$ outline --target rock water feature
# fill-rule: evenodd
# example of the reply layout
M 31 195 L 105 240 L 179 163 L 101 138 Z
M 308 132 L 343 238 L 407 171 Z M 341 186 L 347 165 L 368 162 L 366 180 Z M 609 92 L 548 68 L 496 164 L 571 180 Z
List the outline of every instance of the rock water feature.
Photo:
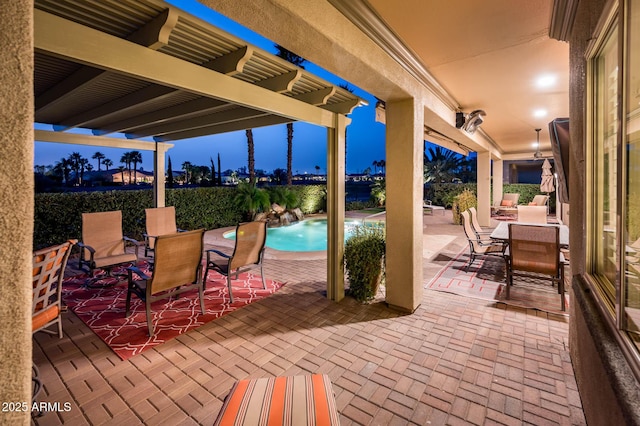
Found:
M 287 226 L 293 223 L 304 219 L 304 215 L 299 208 L 291 209 L 288 210 L 275 203 L 271 205 L 271 212 L 266 212 L 258 213 L 254 220 L 266 220 L 269 227 Z

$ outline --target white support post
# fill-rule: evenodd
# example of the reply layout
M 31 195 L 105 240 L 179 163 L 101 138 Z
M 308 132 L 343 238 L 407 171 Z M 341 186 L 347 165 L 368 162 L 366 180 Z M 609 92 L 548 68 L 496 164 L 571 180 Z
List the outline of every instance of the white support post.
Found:
M 487 151 L 484 152 L 479 152 L 477 156 L 477 196 L 478 206 L 477 210 L 478 214 L 478 220 L 481 226 L 490 226 L 490 206 L 491 182 L 491 153 Z
M 334 113 L 334 128 L 327 128 L 327 253 L 327 297 L 332 300 L 339 301 L 344 298 L 344 269 L 343 265 L 344 245 L 345 188 L 345 130 L 349 120 L 343 115 Z
M 503 190 L 503 181 L 504 177 L 503 164 L 503 160 L 494 159 L 492 163 L 492 189 L 493 201 L 494 205 L 502 200 Z
M 386 168 L 387 172 L 386 187 L 386 284 L 386 300 L 388 304 L 404 311 L 412 312 L 421 304 L 423 295 L 423 208 L 423 155 L 424 115 L 423 107 L 412 98 L 386 103 Z
M 168 149 L 173 146 L 162 143 L 156 143 L 156 149 L 154 152 L 154 183 L 153 187 L 154 191 L 154 207 L 164 207 L 166 194 L 165 189 L 165 154 Z

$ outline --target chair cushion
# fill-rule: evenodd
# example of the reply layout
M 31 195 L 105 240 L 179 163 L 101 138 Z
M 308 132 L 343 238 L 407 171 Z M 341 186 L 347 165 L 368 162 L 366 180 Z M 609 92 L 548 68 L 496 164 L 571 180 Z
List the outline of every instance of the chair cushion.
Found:
M 241 380 L 235 383 L 226 399 L 214 425 L 260 425 L 273 424 L 282 425 L 286 424 L 297 425 L 339 425 L 339 419 L 330 379 L 324 374 L 289 376 Z
M 528 206 L 535 206 L 539 205 L 535 202 L 532 202 L 528 203 Z
M 502 200 L 500 204 L 500 206 L 507 207 L 512 207 L 513 205 L 513 200 Z
M 57 317 L 58 317 L 60 311 L 58 305 L 51 305 L 46 309 L 32 316 L 32 330 L 34 331 L 44 326 L 51 321 Z

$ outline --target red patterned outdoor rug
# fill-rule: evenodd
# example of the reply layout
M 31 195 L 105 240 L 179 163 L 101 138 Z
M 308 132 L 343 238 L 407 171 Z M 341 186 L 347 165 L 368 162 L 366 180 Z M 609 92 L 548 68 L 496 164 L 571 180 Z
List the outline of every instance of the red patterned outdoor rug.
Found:
M 561 307 L 560 295 L 549 279 L 518 276 L 514 277 L 514 284 L 511 288 L 510 300 L 506 300 L 505 262 L 498 257 L 477 258 L 469 268 L 468 272 L 464 271 L 469 259 L 469 252 L 467 247 L 447 263 L 442 269 L 424 288 L 439 291 L 512 305 L 529 309 L 535 309 L 556 314 L 568 314 L 569 308 L 569 300 L 568 283 L 565 284 L 566 296 L 566 310 L 562 312 Z
M 267 289 L 263 289 L 260 276 L 249 273 L 240 274 L 239 278 L 232 280 L 234 303 L 230 305 L 226 277 L 210 270 L 204 295 L 205 315 L 201 315 L 197 291 L 182 293 L 178 299 L 172 298 L 161 300 L 152 304 L 153 321 L 155 333 L 154 337 L 149 337 L 147 326 L 144 303 L 136 296 L 132 296 L 131 308 L 132 312 L 129 318 L 125 318 L 125 303 L 127 291 L 127 277 L 106 277 L 95 282 L 95 286 L 117 284 L 111 287 L 95 288 L 86 289 L 83 285 L 88 277 L 87 273 L 65 279 L 63 285 L 63 302 L 106 343 L 121 359 L 125 360 L 131 357 L 249 304 L 264 298 L 278 291 L 285 284 L 275 281 L 266 279 Z M 150 270 L 147 262 L 141 262 L 137 265 L 146 273 Z M 114 274 L 126 273 L 125 268 L 114 268 Z

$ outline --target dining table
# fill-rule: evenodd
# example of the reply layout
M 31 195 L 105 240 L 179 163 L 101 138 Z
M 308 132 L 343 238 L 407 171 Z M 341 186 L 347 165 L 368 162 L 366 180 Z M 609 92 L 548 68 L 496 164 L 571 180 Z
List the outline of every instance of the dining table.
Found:
M 528 225 L 538 226 L 545 227 L 559 227 L 559 232 L 560 246 L 566 249 L 569 245 L 569 228 L 567 225 L 559 224 L 539 224 L 520 222 L 499 222 L 497 226 L 490 235 L 490 238 L 493 239 L 508 242 L 509 238 L 509 224 Z

